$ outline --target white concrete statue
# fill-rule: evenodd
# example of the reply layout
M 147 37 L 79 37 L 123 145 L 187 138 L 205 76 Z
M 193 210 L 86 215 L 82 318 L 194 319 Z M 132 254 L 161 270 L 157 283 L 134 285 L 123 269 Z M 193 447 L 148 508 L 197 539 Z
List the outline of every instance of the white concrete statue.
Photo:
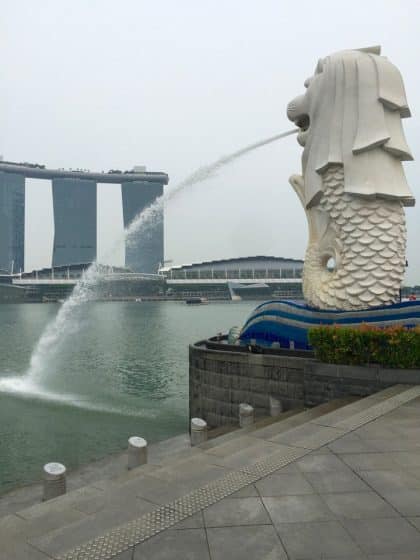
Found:
M 321 309 L 355 310 L 396 303 L 405 268 L 406 232 L 404 206 L 414 205 L 414 199 L 406 180 L 401 161 L 413 159 L 404 136 L 401 119 L 410 116 L 401 75 L 396 67 L 380 54 L 380 46 L 357 50 L 348 50 L 335 53 L 319 61 L 314 76 L 305 81 L 306 93 L 289 102 L 287 116 L 301 129 L 297 140 L 304 148 L 302 158 L 302 175 L 293 175 L 290 180 L 305 210 L 309 226 L 309 238 L 303 274 L 303 293 L 308 304 Z

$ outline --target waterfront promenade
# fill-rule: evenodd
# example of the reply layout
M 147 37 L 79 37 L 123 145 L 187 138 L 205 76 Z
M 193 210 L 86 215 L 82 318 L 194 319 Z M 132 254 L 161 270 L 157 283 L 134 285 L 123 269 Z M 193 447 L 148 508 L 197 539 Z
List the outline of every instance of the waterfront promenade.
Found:
M 5 560 L 88 559 L 150 560 L 293 559 L 411 560 L 420 558 L 420 386 L 400 385 L 360 400 L 336 401 L 311 409 L 260 422 L 253 427 L 235 431 L 190 449 L 183 448 L 168 455 L 151 453 L 149 464 L 101 481 L 99 477 L 86 486 L 48 502 L 32 506 L 0 518 L 0 558 Z

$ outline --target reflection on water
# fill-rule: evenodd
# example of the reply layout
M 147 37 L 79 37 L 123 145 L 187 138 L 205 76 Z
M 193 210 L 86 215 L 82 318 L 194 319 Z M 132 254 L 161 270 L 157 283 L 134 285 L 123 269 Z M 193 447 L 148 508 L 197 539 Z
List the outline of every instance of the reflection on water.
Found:
M 0 340 L 0 492 L 15 485 L 38 479 L 43 463 L 55 460 L 63 462 L 70 468 L 125 447 L 127 437 L 134 434 L 143 436 L 153 442 L 187 430 L 188 398 L 188 343 L 243 323 L 254 303 L 222 303 L 194 307 L 175 302 L 111 303 L 90 302 L 81 308 L 77 331 L 67 338 L 60 351 L 49 363 L 42 387 L 22 385 L 22 377 L 28 366 L 32 350 L 43 328 L 54 317 L 59 307 L 55 304 L 21 304 L 0 306 L 1 335 Z

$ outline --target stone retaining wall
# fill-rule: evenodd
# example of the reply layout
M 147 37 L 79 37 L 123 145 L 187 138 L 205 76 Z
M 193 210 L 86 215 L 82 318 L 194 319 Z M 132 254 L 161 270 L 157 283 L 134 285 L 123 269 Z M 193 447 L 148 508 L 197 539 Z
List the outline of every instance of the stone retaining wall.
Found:
M 245 402 L 253 405 L 257 416 L 269 416 L 269 396 L 280 399 L 285 410 L 301 406 L 309 407 L 323 403 L 335 398 L 350 396 L 366 396 L 398 383 L 420 384 L 420 370 L 407 370 L 385 369 L 378 366 L 372 367 L 348 366 L 326 364 L 316 361 L 308 352 L 308 357 L 302 357 L 302 351 L 297 358 L 292 356 L 290 351 L 281 351 L 277 354 L 267 353 L 244 352 L 243 346 L 239 351 L 220 343 L 202 341 L 190 346 L 189 368 L 190 416 L 204 418 L 212 428 L 227 424 L 237 425 L 239 404 Z

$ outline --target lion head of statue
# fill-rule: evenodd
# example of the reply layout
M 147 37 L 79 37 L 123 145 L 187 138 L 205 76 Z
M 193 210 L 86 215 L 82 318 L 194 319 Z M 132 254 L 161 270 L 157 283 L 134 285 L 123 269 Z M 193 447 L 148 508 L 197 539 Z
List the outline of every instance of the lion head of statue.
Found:
M 314 75 L 305 81 L 306 92 L 290 101 L 287 110 L 288 118 L 299 127 L 298 142 L 303 146 L 302 165 L 304 185 L 304 203 L 308 209 L 317 204 L 322 194 L 322 175 L 329 165 L 342 165 L 344 169 L 344 191 L 363 196 L 400 198 L 404 205 L 414 205 L 414 199 L 406 180 L 401 161 L 413 159 L 404 135 L 401 119 L 411 116 L 400 71 L 385 57 L 380 55 L 380 47 L 340 51 L 318 61 Z

